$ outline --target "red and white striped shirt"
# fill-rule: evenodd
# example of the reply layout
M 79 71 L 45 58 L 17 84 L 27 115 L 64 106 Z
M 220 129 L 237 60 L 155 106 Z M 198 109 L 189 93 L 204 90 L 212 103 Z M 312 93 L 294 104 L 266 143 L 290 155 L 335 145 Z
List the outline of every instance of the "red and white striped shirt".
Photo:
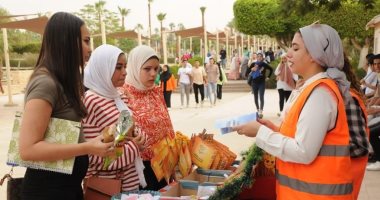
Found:
M 89 166 L 86 177 L 95 176 L 103 178 L 116 178 L 122 180 L 122 190 L 125 191 L 135 190 L 139 188 L 139 179 L 134 162 L 137 156 L 141 156 L 137 145 L 133 141 L 128 141 L 123 147 L 123 154 L 109 166 L 107 170 L 102 170 L 103 166 L 103 158 L 95 155 L 89 155 Z M 83 128 L 83 132 L 86 140 L 97 137 L 104 128 L 113 124 L 116 124 L 120 113 L 117 108 L 114 100 L 101 96 L 90 90 L 85 93 L 84 104 L 86 106 L 88 113 L 87 117 L 82 120 Z M 126 104 L 126 97 L 122 95 L 122 99 Z

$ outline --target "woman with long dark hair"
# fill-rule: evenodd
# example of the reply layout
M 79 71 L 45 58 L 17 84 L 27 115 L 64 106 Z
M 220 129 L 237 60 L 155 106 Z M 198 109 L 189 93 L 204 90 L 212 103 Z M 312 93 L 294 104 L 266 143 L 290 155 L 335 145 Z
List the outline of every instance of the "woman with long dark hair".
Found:
M 359 80 L 358 79 L 352 70 L 352 67 L 346 54 L 344 54 L 344 65 L 342 70 L 346 75 L 347 79 L 350 83 L 350 92 L 351 96 L 345 106 L 347 118 L 347 122 L 349 127 L 350 139 L 349 145 L 350 145 L 351 168 L 351 172 L 353 176 L 353 184 L 354 182 L 353 193 L 354 199 L 357 199 L 360 191 L 361 185 L 364 175 L 365 169 L 367 165 L 369 150 L 370 146 L 368 137 L 369 133 L 366 107 L 364 103 L 365 101 L 365 96 L 361 89 Z
M 101 156 L 110 155 L 113 153 L 110 149 L 112 142 L 108 143 L 102 143 L 103 136 L 96 137 L 88 142 L 84 142 L 83 132 L 79 138 L 78 144 L 61 144 L 51 143 L 44 141 L 44 135 L 51 117 L 80 122 L 86 115 L 86 109 L 82 103 L 83 91 L 83 74 L 84 64 L 88 59 L 91 52 L 89 44 L 90 38 L 89 32 L 83 21 L 79 18 L 71 14 L 61 12 L 53 15 L 48 22 L 45 28 L 41 50 L 37 62 L 36 67 L 27 85 L 25 95 L 25 104 L 22 122 L 20 129 L 19 149 L 20 155 L 23 160 L 39 161 L 52 161 L 66 159 L 75 157 L 75 162 L 72 174 L 70 175 L 60 173 L 27 168 L 23 184 L 22 199 L 36 199 L 37 200 L 60 199 L 64 200 L 69 199 L 78 200 L 83 199 L 83 193 L 81 185 L 83 179 L 86 174 L 88 163 L 88 158 L 87 154 L 93 154 Z

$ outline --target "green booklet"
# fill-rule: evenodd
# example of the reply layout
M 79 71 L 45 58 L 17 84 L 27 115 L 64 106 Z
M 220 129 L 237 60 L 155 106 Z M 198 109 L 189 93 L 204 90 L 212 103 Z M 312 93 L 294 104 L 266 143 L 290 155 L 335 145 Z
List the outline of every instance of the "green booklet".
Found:
M 19 151 L 19 134 L 21 122 L 22 113 L 17 111 L 12 132 L 12 136 L 9 147 L 7 164 L 13 166 L 21 166 L 36 169 L 38 169 L 56 172 L 68 174 L 72 174 L 74 164 L 75 160 L 75 157 L 69 159 L 53 161 L 25 161 L 20 158 Z M 76 144 L 79 140 L 81 123 L 62 119 L 55 118 L 51 118 L 45 134 L 45 141 L 50 143 L 65 144 Z

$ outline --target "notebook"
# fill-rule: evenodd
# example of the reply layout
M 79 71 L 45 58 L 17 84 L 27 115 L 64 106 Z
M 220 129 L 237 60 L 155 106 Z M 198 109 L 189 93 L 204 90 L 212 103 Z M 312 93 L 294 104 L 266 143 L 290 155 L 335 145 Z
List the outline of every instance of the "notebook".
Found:
M 75 160 L 75 157 L 69 159 L 53 161 L 25 161 L 20 158 L 19 149 L 19 134 L 21 122 L 22 114 L 21 112 L 16 112 L 12 133 L 12 137 L 9 144 L 7 164 L 13 166 L 21 166 L 30 168 L 50 171 L 68 174 L 72 174 Z M 67 144 L 76 144 L 79 140 L 81 123 L 62 119 L 55 118 L 51 118 L 46 131 L 44 140 L 50 143 Z

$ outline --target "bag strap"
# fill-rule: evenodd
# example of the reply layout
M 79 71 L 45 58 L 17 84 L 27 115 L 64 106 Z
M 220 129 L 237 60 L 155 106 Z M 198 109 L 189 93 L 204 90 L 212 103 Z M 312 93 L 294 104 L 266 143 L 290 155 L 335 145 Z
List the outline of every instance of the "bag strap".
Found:
M 5 174 L 1 180 L 0 181 L 0 186 L 2 186 L 3 182 L 4 184 L 5 179 L 11 180 L 14 178 L 12 177 L 13 171 L 13 167 L 12 167 L 9 173 Z

